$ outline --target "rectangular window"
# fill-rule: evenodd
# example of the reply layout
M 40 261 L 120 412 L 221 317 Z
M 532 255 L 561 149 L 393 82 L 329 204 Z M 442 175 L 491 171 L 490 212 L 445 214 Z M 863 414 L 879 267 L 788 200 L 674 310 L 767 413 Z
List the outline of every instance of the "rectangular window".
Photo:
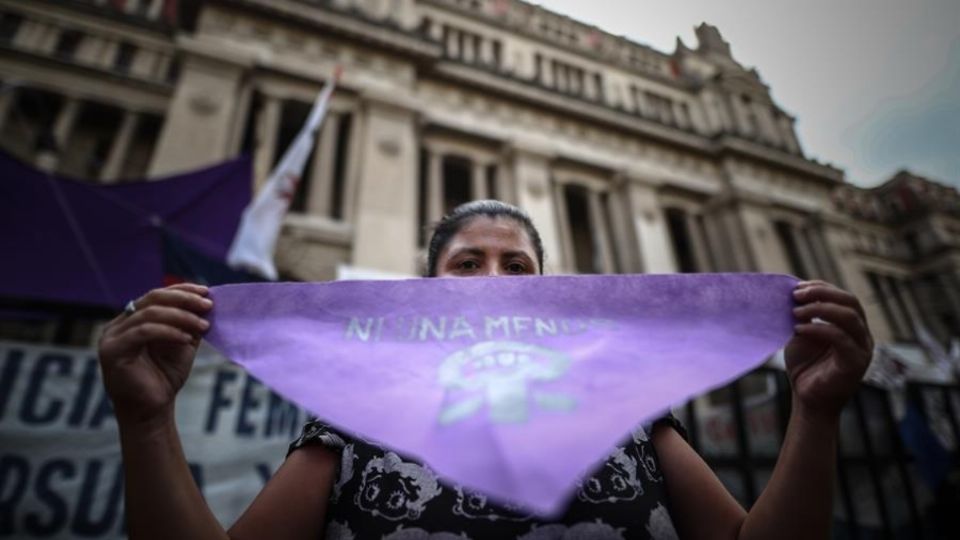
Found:
M 428 192 L 427 179 L 428 181 L 429 155 L 426 149 L 421 148 L 419 152 L 418 185 L 417 209 L 419 226 L 417 232 L 417 237 L 418 247 L 424 247 L 426 242 L 427 230 L 429 226 L 427 212 L 428 199 L 427 201 Z
M 650 110 L 651 116 L 655 119 L 663 123 L 670 125 L 676 125 L 676 120 L 673 108 L 673 102 L 669 98 L 650 92 L 644 92 L 645 98 Z
M 351 114 L 341 114 L 339 126 L 336 136 L 335 155 L 335 160 L 333 172 L 330 212 L 330 218 L 340 220 L 344 219 L 344 199 L 348 180 L 347 175 L 348 163 L 350 156 L 349 144 L 353 127 Z
M 496 40 L 492 42 L 492 63 L 494 67 L 499 69 L 501 67 L 502 59 L 502 45 L 500 41 Z
M 577 68 L 571 68 L 572 75 L 571 80 L 571 93 L 580 96 L 584 93 L 584 70 Z
M 294 100 L 284 100 L 281 105 L 280 125 L 273 154 L 273 162 L 271 166 L 271 171 L 273 170 L 304 124 L 311 109 L 311 103 Z M 311 153 L 305 165 L 303 174 L 292 196 L 290 207 L 290 211 L 302 213 L 307 211 L 307 200 L 308 202 L 313 169 L 312 165 L 316 152 L 314 148 Z
M 448 214 L 456 207 L 473 199 L 471 192 L 471 161 L 455 156 L 446 156 L 442 163 L 443 214 Z
M 891 276 L 887 276 L 888 289 L 893 293 L 893 302 L 901 316 L 901 320 L 905 323 L 904 333 L 903 337 L 913 341 L 916 337 L 914 330 L 917 321 L 913 321 L 901 291 L 901 284 L 898 280 Z
M 610 258 L 612 266 L 609 270 L 612 273 L 619 273 L 624 271 L 620 259 L 617 255 L 616 250 L 612 247 L 615 240 L 615 225 L 614 223 L 615 215 L 610 206 L 614 203 L 613 199 L 608 192 L 604 191 L 599 194 L 600 210 L 603 214 L 598 221 L 602 224 L 603 230 L 598 232 L 598 234 L 604 234 L 607 240 L 607 244 L 614 252 Z
M 28 88 L 19 88 L 12 96 L 12 103 L 10 109 L 10 118 L 4 123 L 0 132 L 0 142 L 5 150 L 25 161 L 30 161 L 34 159 L 38 151 L 58 146 L 53 139 L 52 128 L 64 102 L 60 96 L 49 92 Z
M 123 179 L 140 179 L 145 175 L 163 124 L 163 117 L 156 115 L 142 115 L 139 120 L 134 138 L 128 150 L 120 176 Z
M 63 146 L 58 164 L 58 171 L 71 176 L 95 180 L 101 179 L 112 149 L 117 142 L 117 136 L 121 128 L 124 116 L 124 111 L 116 107 L 94 102 L 81 102 L 68 144 Z M 115 173 L 118 177 L 123 172 L 122 168 Z
M 55 55 L 62 59 L 68 60 L 73 58 L 82 40 L 83 36 L 81 32 L 74 30 L 65 30 L 60 33 L 55 48 Z
M 685 211 L 679 208 L 667 208 L 665 212 L 667 223 L 676 262 L 679 272 L 684 273 L 692 273 L 698 271 L 691 233 L 688 227 L 687 220 L 687 215 Z
M 180 61 L 175 58 L 170 62 L 166 75 L 165 73 L 165 81 L 170 84 L 175 84 L 179 78 L 181 67 Z
M 899 338 L 904 335 L 903 329 L 900 327 L 899 320 L 895 315 L 890 304 L 891 299 L 885 294 L 881 281 L 882 277 L 872 272 L 867 272 L 866 274 L 874 296 L 879 303 L 882 311 L 895 337 Z
M 691 118 L 690 109 L 688 104 L 681 101 L 678 105 L 678 124 L 682 127 L 691 127 L 692 122 Z
M 636 86 L 632 85 L 629 88 L 635 114 L 639 115 L 643 115 L 643 108 L 641 96 L 640 92 Z
M 787 257 L 792 273 L 801 278 L 808 278 L 809 276 L 797 243 L 797 239 L 794 233 L 793 227 L 789 223 L 782 221 L 775 221 L 774 228 Z
M 456 52 L 454 56 L 459 59 L 463 59 L 465 54 L 466 44 L 468 38 L 464 32 L 458 30 L 456 33 L 456 38 L 457 48 Z
M 741 99 L 742 109 L 744 113 L 744 120 L 746 124 L 744 127 L 746 135 L 750 135 L 755 136 L 759 135 L 759 127 L 757 118 L 753 106 L 752 100 L 746 96 L 742 96 Z
M 603 268 L 596 265 L 600 248 L 595 241 L 590 219 L 589 194 L 587 188 L 574 184 L 568 184 L 563 187 L 563 202 L 565 206 L 569 226 L 570 242 L 573 251 L 571 258 L 576 272 L 585 274 L 602 272 Z
M 498 199 L 497 180 L 497 169 L 496 165 L 489 165 L 485 168 L 487 196 L 490 199 Z
M 121 42 L 116 55 L 113 66 L 114 70 L 120 73 L 125 74 L 129 73 L 131 67 L 137 50 L 136 46 L 128 42 Z
M 9 44 L 13 43 L 23 21 L 23 17 L 19 15 L 11 13 L 0 14 L 0 43 L 5 44 Z

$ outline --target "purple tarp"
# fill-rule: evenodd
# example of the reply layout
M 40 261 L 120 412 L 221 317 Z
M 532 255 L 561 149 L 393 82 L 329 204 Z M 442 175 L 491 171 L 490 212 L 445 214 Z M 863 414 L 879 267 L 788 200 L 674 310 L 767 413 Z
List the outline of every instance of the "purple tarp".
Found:
M 163 227 L 210 256 L 223 261 L 238 224 L 240 215 L 251 198 L 250 159 L 241 158 L 208 168 L 155 181 L 139 181 L 110 185 L 101 185 L 45 174 L 0 152 L 0 250 L 5 260 L 0 267 L 0 297 L 116 307 L 163 283 L 161 233 Z
M 577 481 L 639 423 L 692 396 L 744 374 L 782 346 L 791 335 L 794 277 L 762 274 L 688 274 L 674 275 L 434 279 L 307 284 L 249 284 L 214 287 L 209 342 L 273 389 L 324 419 L 347 430 L 418 458 L 450 480 L 548 515 L 562 507 Z

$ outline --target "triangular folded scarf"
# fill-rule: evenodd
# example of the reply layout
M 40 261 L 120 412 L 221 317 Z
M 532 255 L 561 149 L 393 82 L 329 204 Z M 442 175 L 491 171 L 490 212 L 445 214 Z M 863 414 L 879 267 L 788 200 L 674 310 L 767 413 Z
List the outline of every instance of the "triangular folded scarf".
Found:
M 792 335 L 793 276 L 756 274 L 679 274 L 484 278 L 226 285 L 211 289 L 214 307 L 206 340 L 277 392 L 343 429 L 421 459 L 440 475 L 503 501 L 511 501 L 548 516 L 563 507 L 577 482 L 639 423 L 692 396 L 732 380 L 760 364 Z

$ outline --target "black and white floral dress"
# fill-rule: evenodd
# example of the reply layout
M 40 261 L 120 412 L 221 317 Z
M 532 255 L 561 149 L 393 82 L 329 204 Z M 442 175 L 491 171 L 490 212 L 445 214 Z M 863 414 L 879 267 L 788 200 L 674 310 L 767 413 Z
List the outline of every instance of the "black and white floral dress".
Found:
M 339 432 L 318 420 L 306 424 L 300 437 L 290 445 L 290 453 L 304 446 L 319 444 L 340 453 L 340 470 L 333 489 L 326 517 L 326 539 L 428 540 L 471 540 L 484 539 L 565 540 L 676 539 L 677 535 L 669 514 L 663 478 L 649 434 L 653 430 L 651 425 L 638 426 L 627 440 L 613 450 L 604 463 L 592 476 L 581 481 L 572 500 L 562 515 L 553 521 L 541 520 L 519 509 L 491 502 L 483 495 L 442 480 L 426 466 L 410 458 Z M 676 419 L 669 415 L 656 422 L 668 422 L 684 436 L 686 432 Z

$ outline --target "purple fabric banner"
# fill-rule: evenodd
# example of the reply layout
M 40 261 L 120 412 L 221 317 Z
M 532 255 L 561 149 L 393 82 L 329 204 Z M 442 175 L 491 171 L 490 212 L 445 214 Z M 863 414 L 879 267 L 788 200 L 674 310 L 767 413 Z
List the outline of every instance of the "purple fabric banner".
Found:
M 446 478 L 547 515 L 561 509 L 576 483 L 640 422 L 651 419 L 672 405 L 744 374 L 782 346 L 792 334 L 793 276 L 761 274 L 680 274 L 443 279 L 295 284 L 249 284 L 214 287 L 209 342 L 277 392 L 343 429 L 419 458 Z
M 241 213 L 250 200 L 252 187 L 249 158 L 242 158 L 208 168 L 154 181 L 141 181 L 102 185 L 45 174 L 0 152 L 0 251 L 6 258 L 0 268 L 0 297 L 93 305 L 119 308 L 127 301 L 163 284 L 161 231 L 166 229 L 209 256 L 223 261 L 237 227 Z

